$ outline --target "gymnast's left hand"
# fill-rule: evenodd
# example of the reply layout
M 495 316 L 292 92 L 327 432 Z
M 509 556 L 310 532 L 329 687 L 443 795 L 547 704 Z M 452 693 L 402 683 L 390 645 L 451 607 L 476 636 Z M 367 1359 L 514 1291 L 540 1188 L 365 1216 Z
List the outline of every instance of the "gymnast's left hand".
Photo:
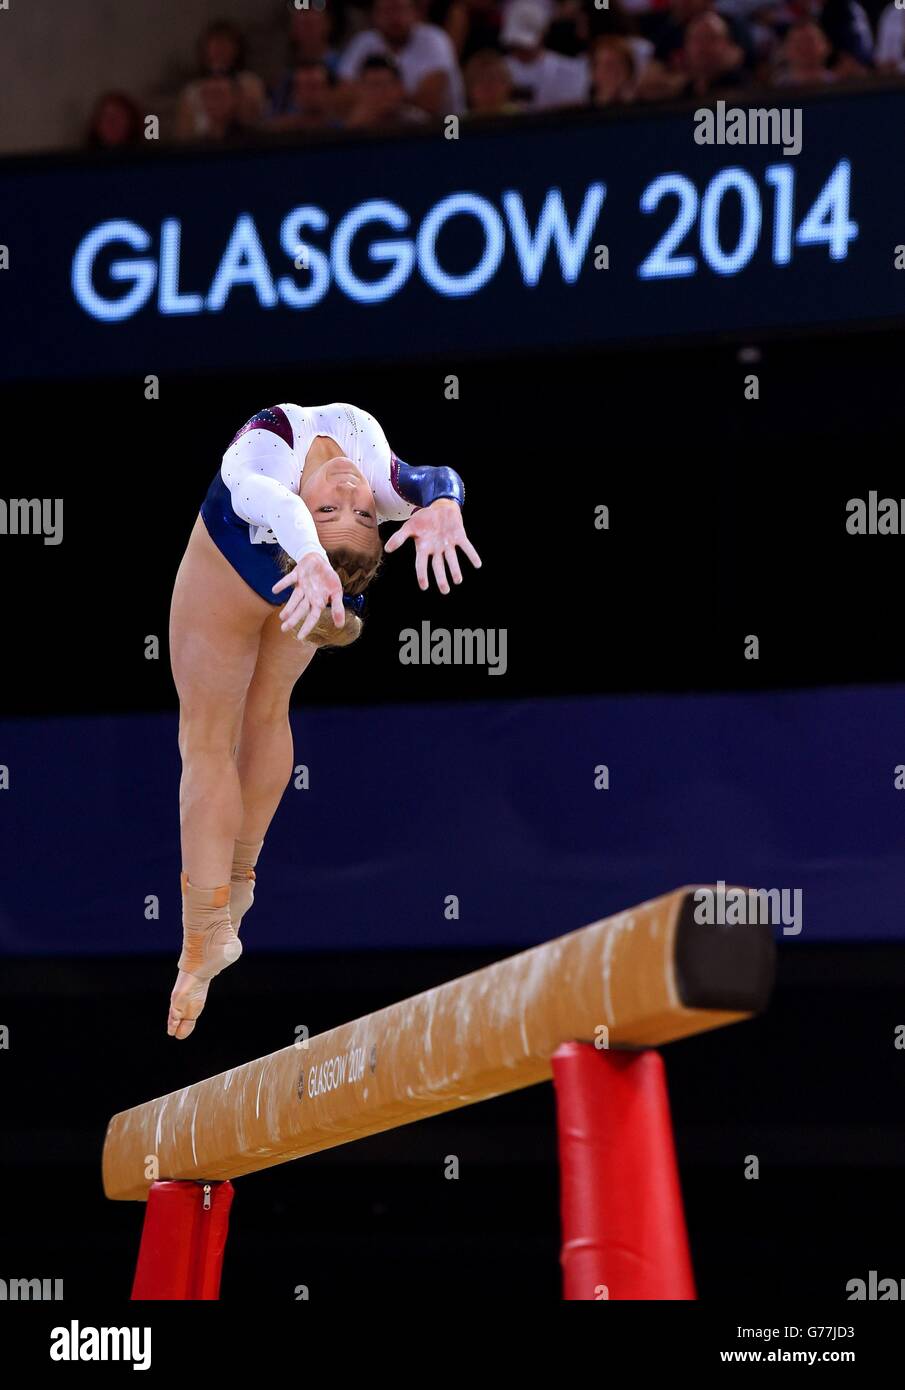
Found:
M 476 569 L 481 567 L 481 559 L 465 533 L 460 505 L 452 499 L 438 499 L 429 506 L 414 513 L 386 543 L 385 550 L 389 554 L 400 548 L 410 537 L 414 540 L 416 549 L 416 573 L 420 589 L 425 590 L 429 587 L 428 562 L 430 562 L 440 593 L 447 594 L 450 590 L 447 567 L 453 582 L 458 585 L 462 582 L 462 575 L 458 560 L 457 547 L 462 550 Z
M 345 621 L 342 583 L 330 563 L 315 551 L 300 558 L 295 568 L 272 587 L 272 592 L 276 594 L 293 585 L 294 591 L 280 614 L 282 632 L 293 631 L 298 641 L 303 641 L 317 623 L 323 611 L 329 604 L 335 627 L 342 627 Z

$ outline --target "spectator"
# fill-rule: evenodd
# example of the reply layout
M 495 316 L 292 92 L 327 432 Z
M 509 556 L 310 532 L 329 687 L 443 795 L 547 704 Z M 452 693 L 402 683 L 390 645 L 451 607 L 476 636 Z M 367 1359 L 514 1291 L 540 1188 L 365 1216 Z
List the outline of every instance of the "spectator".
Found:
M 240 128 L 251 128 L 259 124 L 265 109 L 266 93 L 260 78 L 245 68 L 245 47 L 241 33 L 234 25 L 218 21 L 206 28 L 199 42 L 199 76 L 185 87 L 181 95 L 177 116 L 177 134 L 180 139 L 188 140 L 210 136 L 221 138 L 208 124 L 208 105 L 220 112 L 231 100 L 221 79 L 226 79 L 234 85 L 229 89 L 235 96 L 237 107 L 232 123 Z M 207 86 L 211 79 L 220 79 L 219 85 Z
M 472 55 L 465 64 L 464 74 L 469 114 L 480 115 L 511 114 L 521 109 L 513 99 L 513 85 L 508 66 L 500 53 L 491 49 L 484 49 Z
M 405 88 L 400 70 L 393 60 L 383 55 L 375 54 L 364 60 L 357 83 L 356 97 L 345 121 L 346 128 L 359 128 L 403 126 L 426 120 L 426 112 L 406 101 Z
M 193 137 L 214 141 L 225 141 L 242 134 L 244 129 L 241 118 L 242 96 L 237 76 L 221 74 L 208 76 L 198 83 L 198 100 L 201 119 L 199 125 L 203 130 L 203 135 Z
M 638 34 L 636 21 L 629 15 L 625 0 L 609 0 L 608 8 L 599 10 L 595 8 L 587 11 L 587 27 L 589 34 L 588 47 L 591 52 L 599 38 L 619 38 L 631 51 L 635 83 L 654 54 L 654 43 Z M 591 80 L 589 64 L 588 71 L 588 86 Z
M 628 11 L 630 7 L 640 11 L 657 10 L 664 7 L 668 0 L 653 0 L 652 5 L 645 0 L 633 4 L 631 0 L 610 0 L 605 4 L 588 0 L 541 0 L 549 10 L 550 23 L 546 36 L 546 47 L 569 56 L 586 56 L 595 39 L 604 35 L 627 38 L 636 52 L 636 61 L 645 61 L 639 55 L 652 51 L 652 44 L 638 36 L 638 24 Z
M 895 74 L 905 72 L 905 10 L 898 8 L 895 3 L 890 3 L 882 10 L 878 21 L 876 47 L 874 53 L 874 61 L 881 72 Z
M 698 99 L 705 99 L 722 91 L 738 87 L 745 79 L 743 50 L 732 39 L 729 25 L 724 17 L 709 9 L 695 15 L 686 25 L 684 43 L 677 57 L 676 70 L 671 72 L 662 62 L 653 59 L 642 75 L 638 89 L 639 97 L 649 99 L 692 97 Z
M 430 20 L 444 29 L 450 38 L 460 63 L 464 65 L 473 54 L 498 47 L 502 15 L 499 0 L 435 0 L 428 12 Z
M 830 42 L 834 55 L 831 62 L 837 76 L 856 76 L 867 72 L 873 67 L 873 37 L 869 18 L 863 6 L 855 0 L 825 0 L 816 16 Z
M 325 0 L 310 0 L 309 8 L 293 11 L 290 21 L 289 36 L 290 51 L 294 65 L 315 61 L 324 62 L 333 77 L 337 76 L 338 52 L 334 44 L 337 8 L 328 9 Z
M 88 148 L 125 148 L 140 143 L 142 136 L 142 117 L 137 106 L 128 95 L 120 91 L 110 91 L 103 94 L 96 103 L 86 132 L 85 143 Z
M 733 39 L 729 22 L 714 11 L 705 11 L 689 21 L 685 31 L 685 39 L 681 55 L 685 84 L 682 95 L 705 97 L 716 92 L 741 85 L 744 81 L 744 51 Z
M 778 70 L 773 80 L 779 85 L 817 85 L 836 80 L 834 74 L 827 68 L 833 46 L 818 23 L 811 19 L 804 19 L 791 27 L 781 45 L 778 56 Z
M 338 76 L 338 52 L 331 46 L 333 18 L 323 2 L 318 8 L 312 0 L 308 9 L 293 10 L 290 22 L 289 37 L 290 62 L 288 68 L 274 88 L 269 109 L 271 118 L 289 114 L 294 98 L 296 75 L 300 68 L 312 64 L 323 65 L 332 81 Z
M 637 77 L 635 57 L 632 47 L 626 39 L 614 35 L 600 37 L 594 41 L 590 56 L 590 104 L 598 107 L 628 103 L 636 98 Z
M 813 19 L 819 23 L 830 42 L 832 51 L 831 64 L 838 75 L 855 75 L 869 70 L 873 64 L 873 43 L 870 22 L 864 9 L 858 0 L 785 0 L 769 9 L 767 19 L 776 34 L 782 37 L 800 20 Z
M 464 89 L 453 45 L 447 33 L 436 26 L 420 22 L 414 0 L 373 0 L 371 15 L 373 27 L 356 35 L 347 46 L 340 59 L 339 73 L 349 93 L 366 60 L 373 56 L 388 57 L 398 69 L 408 102 L 432 115 L 460 112 L 464 107 Z
M 587 66 L 584 60 L 555 53 L 545 48 L 544 39 L 548 25 L 547 11 L 539 0 L 513 0 L 505 14 L 501 32 L 501 41 L 507 52 L 507 63 L 517 96 L 534 109 L 544 109 L 584 103 L 587 91 Z
M 682 66 L 682 54 L 688 26 L 698 15 L 716 12 L 714 0 L 672 0 L 667 13 L 655 25 L 651 36 L 654 42 L 654 55 L 658 61 L 672 71 L 680 70 Z M 722 16 L 728 28 L 730 39 L 743 51 L 745 68 L 753 70 L 756 60 L 756 47 L 753 35 L 747 23 L 736 15 L 728 14 Z
M 339 127 L 340 123 L 334 112 L 333 91 L 330 73 L 325 63 L 315 60 L 298 62 L 293 72 L 291 85 L 281 104 L 283 108 L 277 112 L 272 105 L 266 124 L 267 130 L 276 132 L 293 131 L 312 131 Z
M 590 12 L 583 0 L 559 0 L 549 17 L 549 26 L 546 33 L 546 44 L 553 51 L 572 57 L 587 53 L 592 34 L 599 32 L 625 32 L 628 26 L 618 0 L 610 0 L 611 8 Z M 596 21 L 592 30 L 592 13 Z M 602 25 L 599 16 L 605 16 Z

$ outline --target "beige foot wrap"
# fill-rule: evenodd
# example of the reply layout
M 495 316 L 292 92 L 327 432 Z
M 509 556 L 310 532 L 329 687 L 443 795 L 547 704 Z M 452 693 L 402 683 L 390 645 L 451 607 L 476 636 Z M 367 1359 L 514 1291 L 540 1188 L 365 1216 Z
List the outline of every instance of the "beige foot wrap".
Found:
M 230 915 L 234 929 L 238 933 L 243 917 L 253 903 L 255 882 L 255 867 L 264 841 L 252 844 L 235 840 L 231 880 Z
M 208 981 L 238 959 L 242 950 L 230 917 L 230 885 L 214 888 L 198 888 L 188 882 L 187 874 L 183 871 L 181 876 L 183 899 L 183 949 L 178 963 L 179 969 L 195 976 L 197 980 Z

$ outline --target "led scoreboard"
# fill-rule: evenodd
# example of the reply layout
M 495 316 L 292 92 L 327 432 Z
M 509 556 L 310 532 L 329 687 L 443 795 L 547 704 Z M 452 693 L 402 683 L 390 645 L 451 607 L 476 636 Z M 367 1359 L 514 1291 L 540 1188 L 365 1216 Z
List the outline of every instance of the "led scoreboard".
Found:
M 799 99 L 771 92 L 801 110 L 801 150 L 787 155 L 780 144 L 698 144 L 693 109 L 646 109 L 604 118 L 579 115 L 480 130 L 462 122 L 457 140 L 440 134 L 224 151 L 149 151 L 133 161 L 49 158 L 0 164 L 0 244 L 7 246 L 7 269 L 0 274 L 1 368 L 5 378 L 257 366 L 601 345 L 622 342 L 893 322 L 905 313 L 905 184 L 886 136 L 905 117 L 905 90 L 888 88 Z

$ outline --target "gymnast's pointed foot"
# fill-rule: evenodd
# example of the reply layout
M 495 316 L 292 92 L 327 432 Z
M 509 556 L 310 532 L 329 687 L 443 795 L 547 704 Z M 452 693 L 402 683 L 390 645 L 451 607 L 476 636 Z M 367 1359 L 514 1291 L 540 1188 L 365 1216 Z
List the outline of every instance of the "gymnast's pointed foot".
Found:
M 194 1029 L 196 1020 L 205 1006 L 210 980 L 199 980 L 196 976 L 181 970 L 171 995 L 167 1027 L 168 1035 L 182 1040 L 188 1037 Z
M 199 888 L 189 883 L 185 871 L 182 875 L 184 948 L 178 962 L 179 973 L 171 998 L 167 1029 L 169 1035 L 181 1040 L 190 1035 L 205 1004 L 210 980 L 238 959 L 243 949 L 230 919 L 230 885 L 214 888 Z

